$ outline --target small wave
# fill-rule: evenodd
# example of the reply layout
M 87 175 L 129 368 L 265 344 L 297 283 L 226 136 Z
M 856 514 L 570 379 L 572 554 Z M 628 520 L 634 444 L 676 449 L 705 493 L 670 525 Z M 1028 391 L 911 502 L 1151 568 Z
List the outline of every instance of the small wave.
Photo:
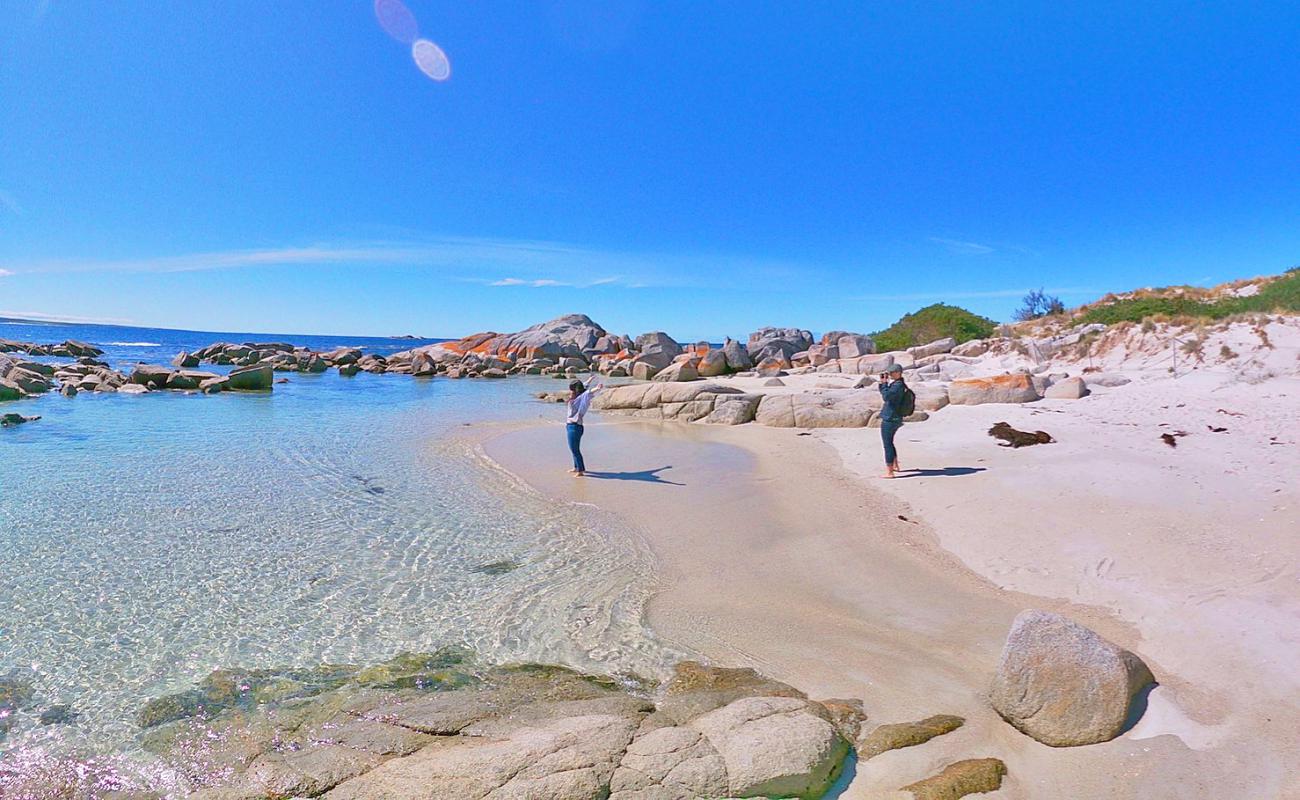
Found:
M 128 342 L 115 341 L 103 343 L 109 346 L 130 347 L 158 347 L 163 346 L 159 343 L 147 342 Z

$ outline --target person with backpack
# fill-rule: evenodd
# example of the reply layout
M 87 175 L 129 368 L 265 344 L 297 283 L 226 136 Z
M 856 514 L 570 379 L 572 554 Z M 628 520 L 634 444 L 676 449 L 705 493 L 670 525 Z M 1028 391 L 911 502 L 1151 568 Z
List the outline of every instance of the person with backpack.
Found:
M 905 383 L 902 377 L 903 369 L 897 364 L 893 364 L 886 373 L 881 373 L 878 386 L 883 402 L 882 408 L 879 414 L 881 421 L 881 430 L 886 468 L 882 478 L 894 478 L 897 471 L 901 470 L 894 441 L 895 435 L 903 423 L 904 418 L 915 412 L 915 394 Z

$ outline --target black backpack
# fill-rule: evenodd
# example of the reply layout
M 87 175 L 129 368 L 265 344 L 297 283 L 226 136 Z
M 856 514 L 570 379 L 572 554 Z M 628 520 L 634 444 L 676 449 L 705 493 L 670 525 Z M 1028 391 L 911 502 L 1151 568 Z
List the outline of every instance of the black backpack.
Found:
M 898 404 L 897 411 L 901 418 L 905 418 L 915 413 L 916 399 L 915 393 L 908 387 L 904 383 L 904 388 Z

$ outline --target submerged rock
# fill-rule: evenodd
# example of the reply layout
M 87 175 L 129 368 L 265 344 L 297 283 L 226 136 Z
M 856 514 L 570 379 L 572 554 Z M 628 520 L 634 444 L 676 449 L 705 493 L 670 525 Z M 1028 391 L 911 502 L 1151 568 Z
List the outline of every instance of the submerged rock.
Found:
M 520 562 L 510 559 L 508 559 L 480 565 L 471 569 L 471 572 L 493 576 L 503 575 L 515 570 L 523 566 Z
M 1049 611 L 1028 610 L 1015 617 L 989 695 L 993 708 L 1009 723 L 1034 739 L 1052 746 L 1074 746 L 1107 741 L 1122 733 L 1134 710 L 1134 697 L 1155 678 L 1140 657 L 1110 642 L 1084 626 Z
M 0 427 L 8 427 L 35 421 L 42 418 L 39 416 L 26 416 L 11 412 L 9 413 L 0 414 Z
M 648 800 L 652 798 L 821 797 L 842 766 L 848 746 L 837 721 L 861 714 L 853 701 L 815 703 L 787 685 L 743 669 L 720 669 L 685 661 L 662 691 L 659 704 L 651 701 L 642 682 L 619 683 L 554 666 L 524 665 L 480 670 L 473 685 L 438 691 L 422 688 L 377 689 L 353 681 L 317 695 L 227 711 L 214 718 L 181 720 L 148 731 L 144 743 L 164 767 L 189 780 L 204 799 L 322 796 L 335 800 L 420 797 L 429 800 L 463 800 L 472 797 L 572 800 Z M 405 656 L 388 661 L 385 671 L 428 667 L 419 657 Z

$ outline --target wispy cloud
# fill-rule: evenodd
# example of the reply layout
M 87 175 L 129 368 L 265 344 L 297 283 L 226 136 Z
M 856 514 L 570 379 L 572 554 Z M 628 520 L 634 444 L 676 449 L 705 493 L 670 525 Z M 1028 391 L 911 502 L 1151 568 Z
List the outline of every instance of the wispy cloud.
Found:
M 487 282 L 489 286 L 498 287 L 514 287 L 547 288 L 556 287 L 584 289 L 600 286 L 608 286 L 621 283 L 621 279 L 616 277 L 609 277 L 580 283 L 547 278 L 535 279 L 524 279 L 513 277 L 509 277 Z M 640 285 L 624 284 L 628 288 L 640 288 Z
M 1026 287 L 1024 288 L 966 291 L 956 291 L 936 290 L 932 292 L 897 294 L 878 294 L 856 296 L 852 299 L 864 301 L 936 301 L 956 299 L 1020 298 L 1039 287 Z M 1042 288 L 1045 293 L 1052 295 L 1067 296 L 1099 295 L 1104 293 L 1096 289 L 1083 287 Z
M 132 325 L 136 322 L 131 319 L 123 318 L 70 315 L 29 310 L 10 310 L 0 309 L 0 317 L 7 317 L 40 322 L 53 322 L 87 324 L 101 324 Z
M 994 247 L 976 242 L 964 241 L 940 237 L 929 237 L 929 241 L 943 246 L 952 253 L 966 255 L 982 255 L 996 252 Z
M 179 273 L 221 270 L 292 268 L 305 271 L 351 266 L 436 271 L 444 280 L 498 287 L 658 289 L 698 287 L 710 281 L 712 276 L 730 271 L 748 276 L 750 286 L 777 285 L 796 280 L 807 284 L 837 276 L 837 265 L 715 252 L 673 253 L 605 249 L 550 241 L 459 237 L 413 237 L 405 239 L 325 242 L 261 248 L 244 248 L 183 254 L 118 258 L 84 258 L 8 259 L 5 265 L 26 275 L 96 272 Z
M 11 276 L 15 274 L 14 272 L 6 269 L 0 268 L 0 278 L 7 277 Z
M 607 250 L 547 241 L 471 238 L 440 238 L 405 241 L 331 242 L 300 246 L 196 252 L 190 254 L 107 259 L 99 258 L 10 259 L 9 265 L 25 273 L 119 272 L 169 273 L 285 267 L 320 268 L 349 265 L 383 266 L 442 270 L 449 279 L 495 286 L 562 287 L 585 288 L 597 286 L 677 286 L 693 284 L 702 269 L 724 264 L 743 265 L 752 272 L 792 269 L 793 265 L 727 256 L 665 254 Z

